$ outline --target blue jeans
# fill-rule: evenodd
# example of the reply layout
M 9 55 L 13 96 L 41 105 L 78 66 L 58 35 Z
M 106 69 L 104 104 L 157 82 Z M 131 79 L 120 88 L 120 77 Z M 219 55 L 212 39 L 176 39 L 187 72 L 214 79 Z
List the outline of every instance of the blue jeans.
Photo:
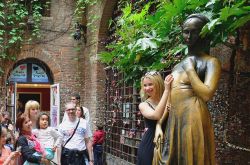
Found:
M 54 158 L 55 152 L 50 148 L 45 148 L 45 154 L 46 152 L 45 156 L 46 154 L 46 159 L 51 160 Z M 23 165 L 42 165 L 39 163 L 33 163 L 26 161 L 25 161 Z M 41 154 L 37 152 L 36 152 L 32 154 L 36 156 L 41 156 Z
M 103 165 L 102 159 L 103 147 L 102 145 L 95 145 L 93 146 L 94 156 L 94 165 Z

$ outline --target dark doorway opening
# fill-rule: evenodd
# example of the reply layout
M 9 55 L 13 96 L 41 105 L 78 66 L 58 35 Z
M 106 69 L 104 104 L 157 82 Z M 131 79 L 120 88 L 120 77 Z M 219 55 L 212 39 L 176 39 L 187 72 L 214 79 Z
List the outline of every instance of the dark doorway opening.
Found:
M 24 105 L 25 105 L 27 101 L 31 100 L 35 100 L 35 101 L 39 102 L 40 106 L 41 104 L 41 93 L 20 93 L 18 94 L 19 102 L 20 100 L 23 104 Z

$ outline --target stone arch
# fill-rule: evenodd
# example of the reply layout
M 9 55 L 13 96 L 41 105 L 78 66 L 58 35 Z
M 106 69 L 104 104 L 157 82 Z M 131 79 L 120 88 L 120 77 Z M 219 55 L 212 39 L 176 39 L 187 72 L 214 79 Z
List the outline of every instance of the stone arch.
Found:
M 101 41 L 102 41 L 108 37 L 108 28 L 109 20 L 112 18 L 115 7 L 116 7 L 119 0 L 107 0 L 104 7 L 101 19 L 99 33 L 99 41 Z M 98 51 L 104 49 L 101 43 L 99 42 L 98 49 Z
M 14 69 L 23 64 L 25 64 L 28 66 L 26 67 L 31 67 L 31 63 L 32 65 L 34 64 L 43 69 L 46 74 L 48 77 L 48 82 L 43 82 L 46 83 L 53 84 L 54 82 L 54 78 L 53 74 L 47 64 L 40 60 L 36 58 L 31 57 L 33 58 L 28 58 L 17 61 L 12 68 Z M 24 83 L 35 83 L 30 80 L 28 80 Z M 29 68 L 28 70 L 27 68 L 28 75 L 31 74 L 30 71 L 31 68 Z M 9 77 L 11 73 L 9 72 L 8 78 Z
M 57 63 L 55 58 L 53 56 L 55 55 L 45 50 L 41 49 L 32 49 L 30 50 L 26 50 L 21 52 L 21 53 L 18 57 L 16 61 L 16 62 L 13 63 L 8 67 L 6 72 L 8 73 L 6 76 L 6 80 L 14 67 L 16 66 L 14 65 L 20 61 L 22 61 L 28 59 L 32 59 L 32 58 L 42 62 L 42 63 L 46 64 L 49 69 L 50 69 L 52 78 L 55 81 L 53 82 L 57 82 L 61 80 L 61 68 L 59 64 L 60 63 Z

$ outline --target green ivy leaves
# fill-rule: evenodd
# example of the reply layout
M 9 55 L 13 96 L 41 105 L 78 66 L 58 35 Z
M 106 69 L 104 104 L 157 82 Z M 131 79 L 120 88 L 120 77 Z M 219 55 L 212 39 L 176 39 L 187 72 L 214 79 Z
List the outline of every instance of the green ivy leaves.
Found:
M 21 1 L 14 1 L 6 0 L 1 2 L 0 3 L 0 55 L 0 59 L 15 60 L 16 58 L 16 53 L 19 49 L 21 45 L 21 43 L 25 41 L 25 37 L 27 37 L 27 22 L 30 16 L 32 18 L 33 28 L 31 32 L 28 33 L 31 33 L 32 38 L 38 38 L 40 35 L 40 21 L 42 16 L 41 13 L 42 8 L 42 4 L 40 1 L 36 0 L 30 1 L 29 3 L 23 0 Z
M 184 19 L 189 15 L 193 13 L 202 13 L 209 17 L 211 21 L 204 27 L 201 33 L 202 37 L 209 35 L 212 41 L 212 45 L 226 41 L 228 35 L 233 35 L 236 29 L 242 26 L 250 20 L 250 8 L 249 3 L 245 0 L 239 0 L 235 1 L 229 0 L 222 1 L 218 0 L 192 0 L 152 1 L 146 4 L 141 0 L 134 4 L 127 1 L 127 5 L 121 7 L 122 15 L 118 17 L 118 21 L 113 21 L 111 24 L 111 28 L 117 29 L 113 35 L 116 38 L 105 47 L 109 50 L 104 52 L 99 55 L 102 62 L 110 66 L 115 68 L 124 73 L 125 81 L 129 81 L 140 80 L 141 75 L 148 70 L 161 70 L 174 65 L 178 60 L 186 55 L 187 50 L 186 46 L 182 44 L 181 26 Z M 144 6 L 137 8 L 132 8 L 138 4 L 144 4 Z M 150 10 L 152 6 L 156 7 L 155 11 Z

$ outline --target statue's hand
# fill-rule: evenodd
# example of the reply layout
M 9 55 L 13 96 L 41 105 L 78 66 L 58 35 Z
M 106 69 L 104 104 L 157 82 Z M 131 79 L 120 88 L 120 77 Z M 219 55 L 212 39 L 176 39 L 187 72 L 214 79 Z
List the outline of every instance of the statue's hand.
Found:
M 162 142 L 163 144 L 163 132 L 160 124 L 158 123 L 157 122 L 155 134 L 154 141 L 156 148 L 159 148 L 161 144 Z
M 194 63 L 193 58 L 192 60 L 189 56 L 189 58 L 186 58 L 183 62 L 182 68 L 186 71 L 193 70 L 194 70 Z

